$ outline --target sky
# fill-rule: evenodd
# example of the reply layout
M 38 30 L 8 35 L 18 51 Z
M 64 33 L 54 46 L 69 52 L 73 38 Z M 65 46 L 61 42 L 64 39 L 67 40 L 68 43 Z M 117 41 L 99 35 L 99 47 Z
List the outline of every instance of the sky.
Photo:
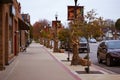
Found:
M 66 26 L 68 22 L 67 19 L 67 6 L 74 6 L 74 0 L 16 0 L 21 3 L 21 13 L 26 13 L 30 14 L 31 20 L 31 24 L 33 24 L 37 21 L 45 19 L 49 20 L 51 22 L 53 20 L 55 20 L 55 15 L 57 14 L 58 16 L 58 20 L 62 20 L 61 21 L 64 26 Z M 91 10 L 92 10 L 93 8 L 98 15 L 96 16 L 100 17 L 100 16 L 104 18 L 105 19 L 111 19 L 115 21 L 119 18 L 120 18 L 120 0 L 78 0 L 77 4 L 80 6 L 84 6 L 84 14 L 87 14 L 85 13 Z

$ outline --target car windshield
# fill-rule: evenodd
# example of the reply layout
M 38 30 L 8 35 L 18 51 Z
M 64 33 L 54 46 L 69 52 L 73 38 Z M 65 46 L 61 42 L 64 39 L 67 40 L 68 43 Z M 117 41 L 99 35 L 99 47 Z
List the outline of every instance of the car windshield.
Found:
M 106 44 L 108 44 L 108 48 L 111 49 L 120 49 L 120 41 L 111 41 Z
M 86 38 L 80 38 L 80 42 L 87 42 Z

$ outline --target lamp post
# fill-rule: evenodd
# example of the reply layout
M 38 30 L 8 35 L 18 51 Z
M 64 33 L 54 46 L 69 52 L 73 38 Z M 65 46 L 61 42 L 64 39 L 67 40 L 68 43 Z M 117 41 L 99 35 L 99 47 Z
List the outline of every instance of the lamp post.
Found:
M 76 13 L 77 9 L 77 1 L 79 0 L 74 0 L 75 4 L 74 13 L 74 18 L 75 22 L 77 18 L 77 11 Z M 89 53 L 87 53 L 88 61 L 88 65 L 85 69 L 86 72 L 89 73 Z M 88 41 L 88 39 L 86 40 Z M 89 44 L 90 43 L 88 43 L 88 44 Z
M 75 7 L 77 5 L 77 1 L 79 0 L 74 0 L 75 4 Z
M 75 4 L 75 8 L 74 12 L 75 20 L 77 17 L 76 11 L 77 7 L 77 1 L 79 0 L 74 0 Z
M 70 48 L 69 39 L 67 38 L 66 37 L 68 49 L 68 55 L 67 60 L 70 61 Z
M 55 26 L 55 30 L 54 35 L 55 33 L 54 45 L 54 52 L 58 52 L 58 42 L 57 31 L 57 26 L 58 28 L 57 23 L 58 19 L 57 21 L 58 15 L 56 13 L 55 17 L 56 21 Z

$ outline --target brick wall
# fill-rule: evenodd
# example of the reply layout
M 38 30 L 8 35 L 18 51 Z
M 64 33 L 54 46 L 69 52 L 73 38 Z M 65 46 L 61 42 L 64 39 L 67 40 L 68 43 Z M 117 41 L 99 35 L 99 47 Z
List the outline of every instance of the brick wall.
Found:
M 2 20 L 3 19 L 2 16 L 3 11 L 2 13 L 3 9 L 2 6 L 4 6 L 0 4 L 0 70 L 4 69 L 4 64 L 5 66 L 4 61 L 4 47 L 3 40 L 4 42 L 3 35 L 3 27 Z
M 12 5 L 14 6 L 15 10 L 16 11 L 14 15 L 11 16 L 10 13 L 9 8 L 10 4 L 0 4 L 0 70 L 5 68 L 5 65 L 10 63 L 8 62 L 16 55 L 18 55 L 19 51 L 20 47 L 19 49 L 20 43 L 20 34 L 18 33 L 14 33 L 19 30 L 18 26 L 19 27 L 18 17 L 19 18 L 23 19 L 22 18 L 20 14 L 20 9 L 19 11 L 20 7 L 20 4 L 16 1 L 18 0 L 13 0 L 13 4 Z M 25 45 L 26 40 L 25 31 L 22 31 L 22 35 L 21 33 L 22 37 L 21 40 L 23 45 Z M 10 27 L 9 20 L 11 19 L 12 21 L 12 26 L 11 24 L 12 30 L 12 32 L 9 31 Z M 10 33 L 11 33 L 12 37 L 12 45 L 10 46 L 9 41 L 11 37 L 9 34 Z M 9 47 L 12 47 L 13 51 L 10 52 L 9 50 L 11 49 Z

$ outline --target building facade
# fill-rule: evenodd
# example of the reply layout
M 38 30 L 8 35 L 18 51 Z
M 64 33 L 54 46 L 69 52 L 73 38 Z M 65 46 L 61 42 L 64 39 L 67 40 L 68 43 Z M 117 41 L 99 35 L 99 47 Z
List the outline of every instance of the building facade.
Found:
M 0 0 L 0 70 L 6 69 L 5 68 L 5 66 L 10 64 L 13 60 L 15 56 L 17 56 L 20 51 L 21 44 L 20 46 L 21 40 L 21 36 L 26 34 L 22 34 L 26 32 L 25 30 L 29 30 L 29 26 L 23 19 L 21 15 L 21 7 L 19 2 L 16 1 L 18 0 Z M 23 30 L 25 31 L 22 31 Z

